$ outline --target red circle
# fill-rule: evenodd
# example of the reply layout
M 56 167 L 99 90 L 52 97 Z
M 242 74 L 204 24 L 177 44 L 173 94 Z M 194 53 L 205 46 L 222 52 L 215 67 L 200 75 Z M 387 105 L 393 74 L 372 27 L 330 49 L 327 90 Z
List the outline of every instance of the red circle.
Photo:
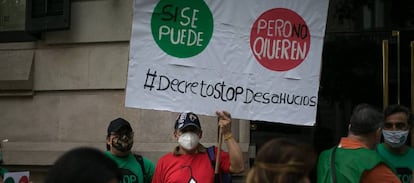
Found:
M 266 68 L 275 71 L 286 71 L 294 68 L 301 64 L 308 54 L 310 47 L 310 37 L 311 37 L 309 29 L 304 19 L 295 12 L 291 10 L 283 8 L 275 8 L 265 12 L 257 18 L 251 29 L 250 44 L 253 54 L 259 63 Z
M 29 180 L 27 176 L 22 176 L 19 181 L 19 183 L 29 183 Z

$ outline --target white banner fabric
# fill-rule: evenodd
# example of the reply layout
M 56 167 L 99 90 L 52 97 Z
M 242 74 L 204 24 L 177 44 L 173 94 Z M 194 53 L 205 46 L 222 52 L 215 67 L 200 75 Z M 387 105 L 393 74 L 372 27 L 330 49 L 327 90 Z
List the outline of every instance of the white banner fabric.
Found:
M 322 52 L 328 8 L 328 0 L 311 0 L 307 1 L 297 0 L 205 0 L 135 0 L 134 5 L 126 95 L 125 103 L 126 107 L 161 110 L 176 112 L 190 111 L 199 114 L 215 116 L 215 110 L 226 110 L 232 113 L 233 118 L 310 126 L 314 125 L 316 116 Z

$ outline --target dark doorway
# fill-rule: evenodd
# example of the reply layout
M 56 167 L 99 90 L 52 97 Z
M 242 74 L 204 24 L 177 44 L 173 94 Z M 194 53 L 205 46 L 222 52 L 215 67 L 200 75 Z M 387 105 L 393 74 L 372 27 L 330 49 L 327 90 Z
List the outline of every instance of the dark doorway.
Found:
M 410 42 L 414 40 L 414 1 L 408 0 L 397 1 L 385 0 L 340 0 L 330 2 L 323 52 L 318 105 L 316 124 L 314 127 L 307 127 L 259 121 L 251 121 L 251 135 L 250 140 L 252 147 L 258 150 L 264 142 L 271 138 L 284 136 L 295 138 L 312 143 L 318 153 L 338 143 L 340 138 L 347 135 L 347 129 L 349 120 L 353 107 L 360 103 L 369 103 L 383 109 L 383 40 L 387 40 L 389 49 L 389 79 L 389 90 L 388 94 L 389 104 L 400 103 L 408 107 L 413 107 L 411 103 L 411 79 L 411 53 Z M 313 183 L 316 175 L 312 175 Z M 412 143 L 407 139 L 408 144 Z M 254 158 L 250 158 L 252 163 Z

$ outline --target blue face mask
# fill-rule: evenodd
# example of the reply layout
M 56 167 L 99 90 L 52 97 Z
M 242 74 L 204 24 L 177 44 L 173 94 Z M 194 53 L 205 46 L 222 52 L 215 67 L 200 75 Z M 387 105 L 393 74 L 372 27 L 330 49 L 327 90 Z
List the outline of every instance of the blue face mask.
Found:
M 400 147 L 404 145 L 407 139 L 408 133 L 410 131 L 398 131 L 386 130 L 382 130 L 382 135 L 383 133 L 385 143 L 389 144 L 391 147 L 395 148 Z

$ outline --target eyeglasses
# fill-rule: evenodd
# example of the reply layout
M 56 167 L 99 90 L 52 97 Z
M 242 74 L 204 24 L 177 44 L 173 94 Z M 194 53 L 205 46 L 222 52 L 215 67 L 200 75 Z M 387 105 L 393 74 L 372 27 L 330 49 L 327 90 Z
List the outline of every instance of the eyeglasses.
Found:
M 392 129 L 401 130 L 407 130 L 408 128 L 408 124 L 404 122 L 389 123 L 385 122 L 384 125 L 383 129 L 388 130 L 394 130 Z

